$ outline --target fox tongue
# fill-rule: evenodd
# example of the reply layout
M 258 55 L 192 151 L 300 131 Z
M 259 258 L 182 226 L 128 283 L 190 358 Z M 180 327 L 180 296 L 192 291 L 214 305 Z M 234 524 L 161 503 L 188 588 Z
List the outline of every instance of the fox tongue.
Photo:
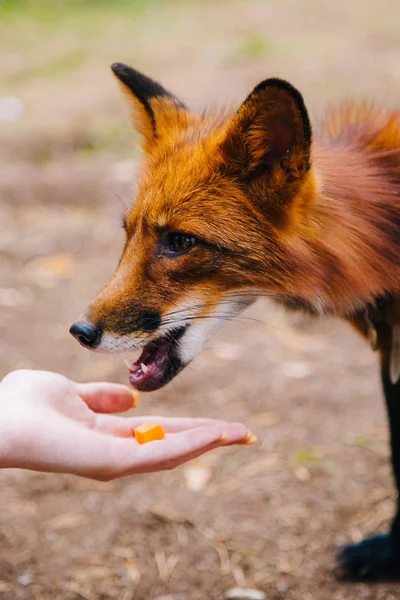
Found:
M 182 361 L 179 354 L 179 346 L 180 340 L 188 326 L 184 326 L 170 333 L 164 337 L 160 337 L 148 343 L 144 348 L 138 360 L 132 363 L 126 363 L 130 371 L 129 378 L 131 385 L 141 391 L 153 391 L 160 388 L 165 385 L 175 377 L 182 369 L 185 365 Z
M 135 387 L 141 387 L 152 379 L 157 379 L 164 376 L 164 374 L 168 361 L 170 348 L 168 342 L 164 339 L 161 338 L 146 345 L 137 361 L 128 366 L 130 370 L 130 383 Z

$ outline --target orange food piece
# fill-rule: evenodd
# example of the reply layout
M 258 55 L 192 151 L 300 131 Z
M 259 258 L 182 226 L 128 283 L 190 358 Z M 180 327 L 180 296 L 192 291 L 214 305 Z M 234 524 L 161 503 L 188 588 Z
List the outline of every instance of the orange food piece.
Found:
M 165 435 L 164 431 L 161 425 L 150 422 L 146 422 L 138 427 L 134 431 L 134 435 L 138 443 L 142 444 L 157 440 L 163 439 Z

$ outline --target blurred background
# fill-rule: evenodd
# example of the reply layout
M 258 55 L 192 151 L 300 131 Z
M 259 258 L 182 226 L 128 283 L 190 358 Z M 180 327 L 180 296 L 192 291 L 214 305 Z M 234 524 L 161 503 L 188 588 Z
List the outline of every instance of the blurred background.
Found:
M 365 598 L 392 600 L 400 597 L 399 588 L 392 585 L 346 587 L 333 579 L 334 554 L 340 544 L 386 527 L 393 509 L 385 420 L 374 355 L 344 324 L 332 321 L 304 323 L 290 319 L 262 301 L 224 330 L 174 383 L 157 393 L 142 396 L 139 413 L 207 416 L 244 420 L 259 437 L 260 446 L 218 451 L 173 472 L 102 484 L 69 477 L 12 471 L 0 473 L 0 597 L 5 599 L 64 600 L 130 599 L 187 600 L 222 599 L 229 588 L 246 586 L 265 591 L 267 599 L 322 600 Z M 194 109 L 224 104 L 234 108 L 260 80 L 274 75 L 286 78 L 302 91 L 316 130 L 326 108 L 342 98 L 370 99 L 394 106 L 399 97 L 400 11 L 398 0 L 177 1 L 125 0 L 104 1 L 0 0 L 0 376 L 20 367 L 57 370 L 79 381 L 106 379 L 127 383 L 127 371 L 120 357 L 95 356 L 81 348 L 67 333 L 70 325 L 109 277 L 118 261 L 124 238 L 120 222 L 123 204 L 129 205 L 140 156 L 128 119 L 128 112 L 108 65 L 123 60 L 161 82 Z

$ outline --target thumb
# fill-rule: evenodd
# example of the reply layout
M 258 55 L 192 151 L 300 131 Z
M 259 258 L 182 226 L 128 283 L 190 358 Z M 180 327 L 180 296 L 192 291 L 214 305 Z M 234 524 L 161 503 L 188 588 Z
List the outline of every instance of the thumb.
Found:
M 97 382 L 93 383 L 75 384 L 75 388 L 78 394 L 91 410 L 98 413 L 122 412 L 134 408 L 137 404 L 139 395 L 137 391 L 132 390 L 124 385 L 106 382 Z

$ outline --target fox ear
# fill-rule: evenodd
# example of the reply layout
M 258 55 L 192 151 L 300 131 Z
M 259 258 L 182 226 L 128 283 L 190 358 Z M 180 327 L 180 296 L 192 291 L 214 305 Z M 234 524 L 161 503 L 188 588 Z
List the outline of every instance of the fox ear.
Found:
M 144 149 L 148 151 L 156 141 L 161 138 L 170 126 L 181 126 L 186 125 L 189 112 L 181 102 L 156 82 L 130 67 L 122 63 L 114 63 L 111 67 L 132 107 L 132 118 L 137 129 L 144 139 Z
M 295 178 L 307 172 L 310 165 L 311 129 L 309 118 L 301 94 L 291 85 L 285 81 L 273 78 L 261 82 L 245 100 L 229 123 L 221 147 L 224 164 L 228 171 L 248 180 L 258 177 L 265 172 L 270 173 L 276 168 L 281 167 L 285 177 Z

